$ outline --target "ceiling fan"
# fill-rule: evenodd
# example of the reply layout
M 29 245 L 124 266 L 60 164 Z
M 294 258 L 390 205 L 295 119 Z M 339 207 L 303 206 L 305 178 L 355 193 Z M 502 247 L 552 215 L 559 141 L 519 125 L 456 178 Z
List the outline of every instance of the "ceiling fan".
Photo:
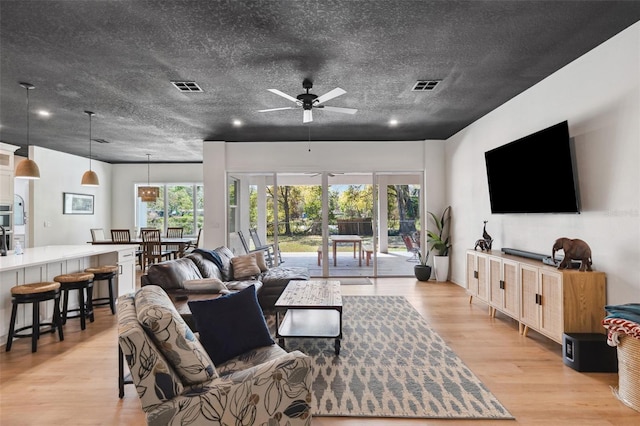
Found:
M 291 96 L 277 89 L 268 89 L 268 91 L 292 101 L 296 103 L 296 106 L 275 108 L 260 110 L 257 112 L 270 112 L 274 111 L 294 109 L 302 107 L 303 111 L 303 123 L 308 123 L 313 121 L 312 112 L 312 108 L 321 108 L 328 111 L 350 114 L 355 114 L 357 109 L 337 107 L 323 105 L 323 103 L 347 92 L 340 88 L 336 88 L 323 95 L 319 96 L 309 92 L 313 85 L 312 81 L 308 79 L 303 79 L 303 87 L 306 91 L 306 93 L 301 94 L 296 97 Z

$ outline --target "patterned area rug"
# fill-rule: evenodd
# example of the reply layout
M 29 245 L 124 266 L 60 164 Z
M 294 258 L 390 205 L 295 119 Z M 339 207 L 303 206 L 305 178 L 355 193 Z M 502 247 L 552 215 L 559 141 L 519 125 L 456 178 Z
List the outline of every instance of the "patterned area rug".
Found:
M 412 418 L 480 419 L 513 419 L 513 417 L 435 332 L 403 296 L 343 296 L 343 336 L 340 356 L 335 356 L 333 339 L 312 339 L 292 338 L 285 341 L 287 350 L 300 350 L 313 358 L 314 384 L 313 416 L 405 417 Z M 268 322 L 272 328 L 275 322 L 270 314 Z

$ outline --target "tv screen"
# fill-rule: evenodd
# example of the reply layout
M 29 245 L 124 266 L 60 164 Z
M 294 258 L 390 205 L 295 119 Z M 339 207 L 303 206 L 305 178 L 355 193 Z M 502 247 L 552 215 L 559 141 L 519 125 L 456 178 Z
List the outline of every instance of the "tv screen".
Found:
M 485 157 L 491 208 L 492 213 L 578 213 L 580 209 L 573 148 L 568 129 L 568 123 L 565 121 L 484 153 Z

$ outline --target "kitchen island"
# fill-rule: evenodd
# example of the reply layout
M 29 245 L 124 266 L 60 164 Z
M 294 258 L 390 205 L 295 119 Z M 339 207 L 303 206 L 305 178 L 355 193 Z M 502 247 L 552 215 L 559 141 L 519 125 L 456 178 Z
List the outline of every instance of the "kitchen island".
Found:
M 0 344 L 5 344 L 8 333 L 12 303 L 10 291 L 12 286 L 37 282 L 52 281 L 55 276 L 62 274 L 84 271 L 88 267 L 111 264 L 120 266 L 114 285 L 117 295 L 125 294 L 135 290 L 135 275 L 136 271 L 135 260 L 135 247 L 128 245 L 58 245 L 29 248 L 24 249 L 24 253 L 16 256 L 12 251 L 6 256 L 0 256 Z M 17 327 L 31 323 L 31 310 L 30 305 L 18 311 Z M 43 302 L 41 313 L 41 321 L 49 321 L 53 312 L 53 302 Z M 101 285 L 97 285 L 94 292 L 95 297 L 103 297 L 106 292 Z M 70 296 L 70 307 L 77 307 L 77 300 Z

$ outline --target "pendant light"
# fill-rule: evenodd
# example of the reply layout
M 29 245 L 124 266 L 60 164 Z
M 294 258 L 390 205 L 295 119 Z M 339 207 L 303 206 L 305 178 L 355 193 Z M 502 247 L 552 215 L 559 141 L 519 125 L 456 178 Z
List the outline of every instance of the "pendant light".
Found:
M 89 159 L 90 169 L 83 174 L 81 184 L 83 186 L 99 186 L 99 180 L 97 174 L 91 169 L 92 151 L 91 126 L 91 119 L 95 114 L 91 111 L 84 111 L 89 117 Z
M 159 187 L 150 187 L 150 154 L 146 154 L 148 158 L 147 162 L 148 166 L 148 186 L 138 186 L 138 195 L 143 202 L 155 202 L 159 195 Z
M 27 158 L 19 163 L 16 168 L 15 173 L 15 178 L 28 179 L 40 179 L 40 173 L 39 168 L 35 161 Z M 20 86 L 26 89 L 26 108 L 27 116 L 26 114 L 27 122 L 27 146 L 29 146 L 29 90 L 35 89 L 35 86 L 29 83 L 23 82 L 19 82 Z

